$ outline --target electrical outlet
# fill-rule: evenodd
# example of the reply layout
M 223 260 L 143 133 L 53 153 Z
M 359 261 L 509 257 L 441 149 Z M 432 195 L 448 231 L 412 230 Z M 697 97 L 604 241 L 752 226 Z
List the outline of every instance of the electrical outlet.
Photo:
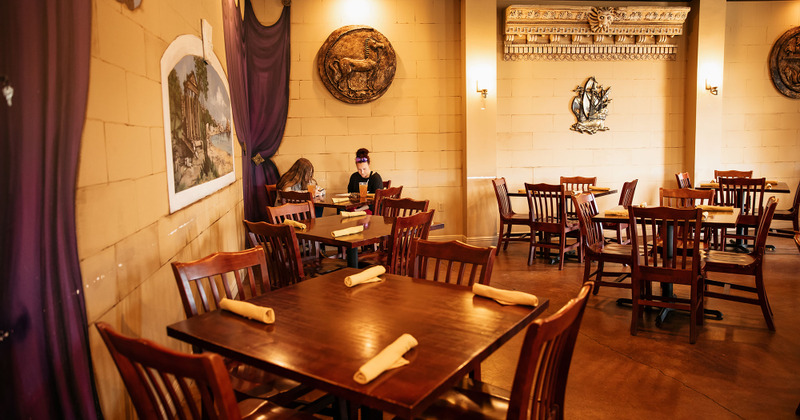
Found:
M 443 202 L 439 201 L 438 203 L 437 201 L 437 212 L 442 212 L 444 211 L 444 207 Z

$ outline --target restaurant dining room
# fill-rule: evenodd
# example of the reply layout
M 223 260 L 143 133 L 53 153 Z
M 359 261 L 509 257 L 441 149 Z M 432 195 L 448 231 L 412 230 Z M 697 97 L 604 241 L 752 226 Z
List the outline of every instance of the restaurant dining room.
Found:
M 800 417 L 800 208 L 800 1 L 360 0 L 46 0 L 0 3 L 0 243 L 0 355 L 2 419 L 254 418 L 381 419 L 405 418 L 784 419 Z

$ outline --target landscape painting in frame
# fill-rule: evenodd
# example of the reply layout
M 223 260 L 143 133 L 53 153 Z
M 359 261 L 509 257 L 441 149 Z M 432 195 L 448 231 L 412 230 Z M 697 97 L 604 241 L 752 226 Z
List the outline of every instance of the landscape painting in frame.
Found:
M 166 50 L 161 61 L 162 92 L 170 214 L 230 184 L 235 181 L 231 109 L 228 85 L 220 64 L 215 55 L 203 57 L 202 39 L 192 35 L 184 35 L 177 38 Z

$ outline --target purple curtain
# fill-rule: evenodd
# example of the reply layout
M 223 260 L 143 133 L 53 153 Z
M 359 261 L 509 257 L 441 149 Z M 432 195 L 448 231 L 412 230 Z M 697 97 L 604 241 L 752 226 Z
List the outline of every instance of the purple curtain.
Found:
M 226 53 L 233 115 L 237 135 L 243 150 L 243 193 L 246 220 L 266 220 L 267 199 L 264 185 L 277 183 L 279 173 L 271 158 L 277 150 L 283 137 L 288 109 L 290 56 L 290 6 L 285 6 L 278 21 L 270 26 L 263 26 L 258 22 L 249 0 L 244 1 L 244 22 L 234 0 L 222 0 Z
M 14 90 L 12 107 L 0 96 L 0 257 L 0 408 L 2 418 L 65 419 L 92 419 L 101 415 L 94 389 L 89 351 L 87 323 L 77 251 L 75 225 L 75 193 L 79 150 L 86 109 L 89 76 L 91 13 L 91 0 L 41 0 L 37 1 L 0 1 L 0 76 L 6 76 Z

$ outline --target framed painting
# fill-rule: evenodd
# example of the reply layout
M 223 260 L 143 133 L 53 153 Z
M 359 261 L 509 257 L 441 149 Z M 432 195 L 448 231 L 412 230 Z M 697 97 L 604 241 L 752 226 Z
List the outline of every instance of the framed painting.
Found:
M 181 35 L 169 45 L 161 60 L 162 95 L 170 214 L 230 184 L 235 181 L 231 108 L 228 83 L 216 54 L 204 55 L 202 40 L 194 35 Z

